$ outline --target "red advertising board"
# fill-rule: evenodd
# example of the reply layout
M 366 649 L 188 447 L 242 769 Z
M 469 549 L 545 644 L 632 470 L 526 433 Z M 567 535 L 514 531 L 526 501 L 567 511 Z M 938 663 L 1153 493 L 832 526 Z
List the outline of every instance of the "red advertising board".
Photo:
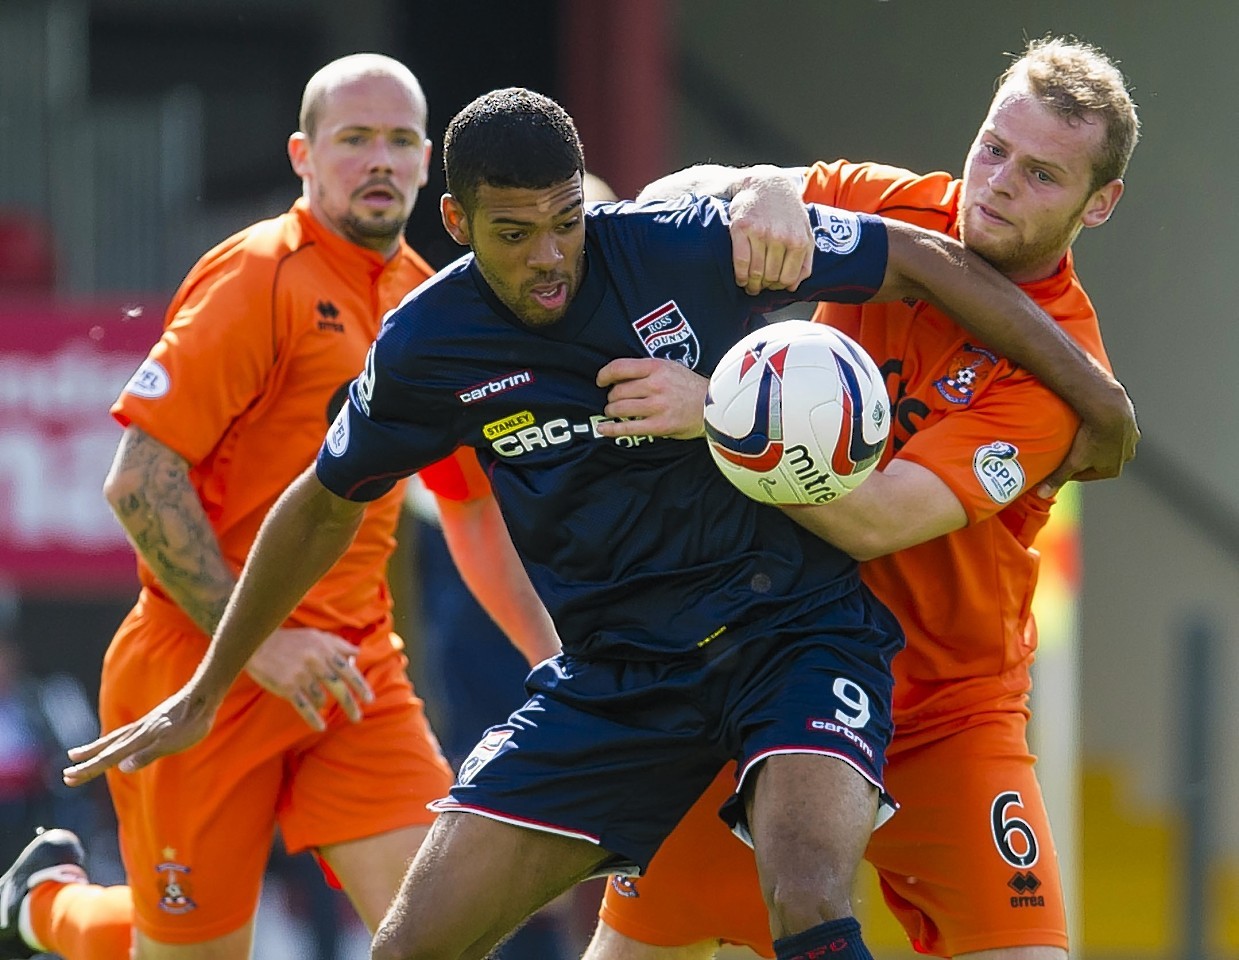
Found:
M 107 410 L 159 334 L 165 301 L 155 296 L 108 303 L 81 304 L 56 300 L 0 300 L 0 580 L 26 593 L 80 595 L 131 589 L 136 582 L 132 550 L 100 491 L 121 431 Z

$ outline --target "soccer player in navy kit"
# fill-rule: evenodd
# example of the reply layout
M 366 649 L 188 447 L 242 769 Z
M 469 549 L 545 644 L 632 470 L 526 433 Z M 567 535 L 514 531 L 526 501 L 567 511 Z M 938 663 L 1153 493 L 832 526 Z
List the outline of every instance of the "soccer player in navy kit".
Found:
M 860 586 L 854 562 L 771 508 L 746 500 L 719 475 L 703 443 L 606 436 L 600 368 L 616 357 L 672 358 L 706 372 L 747 328 L 748 318 L 791 299 L 785 292 L 748 297 L 733 282 L 727 204 L 709 198 L 681 204 L 581 204 L 582 153 L 572 121 L 552 100 L 511 88 L 482 96 L 452 120 L 443 146 L 449 191 L 441 203 L 446 228 L 474 251 L 414 291 L 389 318 L 312 468 L 293 484 L 270 513 L 203 665 L 182 691 L 142 719 L 72 752 L 66 782 L 80 783 L 114 764 L 130 770 L 196 742 L 209 726 L 219 701 L 253 649 L 345 548 L 366 505 L 398 479 L 466 444 L 478 451 L 530 578 L 554 619 L 565 650 L 529 675 L 527 703 L 486 735 L 468 759 L 375 939 L 374 958 L 480 958 L 537 908 L 580 879 L 606 872 L 640 869 L 725 761 L 738 759 L 741 778 L 729 817 L 754 844 L 780 958 L 867 958 L 849 902 L 852 875 L 872 829 L 892 807 L 881 791 L 883 751 L 889 736 L 890 659 L 903 642 L 893 618 Z M 1087 358 L 1005 280 L 948 238 L 866 216 L 813 207 L 817 254 L 795 297 L 861 302 L 874 296 L 931 298 L 1013 359 L 1063 365 L 1085 379 L 1097 376 Z

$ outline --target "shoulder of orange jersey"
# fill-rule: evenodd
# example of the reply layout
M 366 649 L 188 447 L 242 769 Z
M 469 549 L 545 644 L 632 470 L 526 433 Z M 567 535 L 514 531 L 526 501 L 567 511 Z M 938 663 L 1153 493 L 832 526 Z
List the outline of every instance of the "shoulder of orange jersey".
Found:
M 835 206 L 850 210 L 876 214 L 941 232 L 952 232 L 958 208 L 960 181 L 943 171 L 920 174 L 898 167 L 872 162 L 854 163 L 843 159 L 830 162 L 819 161 L 807 170 L 803 196 L 806 201 Z
M 291 210 L 275 217 L 256 222 L 233 234 L 203 254 L 188 273 L 173 303 L 173 312 L 186 293 L 205 277 L 214 275 L 221 269 L 243 275 L 247 281 L 269 287 L 283 258 L 305 244 L 307 240 L 302 224 Z

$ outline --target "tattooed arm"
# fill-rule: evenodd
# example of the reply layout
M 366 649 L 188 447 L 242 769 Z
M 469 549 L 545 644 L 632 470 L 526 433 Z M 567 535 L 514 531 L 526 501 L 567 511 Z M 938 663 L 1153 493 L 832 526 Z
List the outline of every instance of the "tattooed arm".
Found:
M 223 557 L 220 545 L 189 477 L 189 464 L 179 454 L 133 425 L 124 432 L 104 486 L 104 494 L 137 552 L 142 556 L 169 595 L 205 634 L 212 634 L 221 617 L 236 579 Z
M 182 456 L 135 426 L 127 427 L 104 485 L 104 494 L 133 545 L 170 596 L 208 637 L 215 633 L 237 579 L 229 567 L 197 493 L 189 479 L 189 464 Z M 311 728 L 324 729 L 322 711 L 334 697 L 351 721 L 361 720 L 362 704 L 372 700 L 372 691 L 355 664 L 356 646 L 330 632 L 306 628 L 281 628 L 268 637 L 247 663 L 246 672 L 263 688 L 288 700 Z

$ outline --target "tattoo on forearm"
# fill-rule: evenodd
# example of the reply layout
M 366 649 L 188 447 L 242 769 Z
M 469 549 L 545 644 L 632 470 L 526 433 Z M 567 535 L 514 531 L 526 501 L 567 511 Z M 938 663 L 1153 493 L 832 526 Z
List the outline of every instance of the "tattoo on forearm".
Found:
M 118 500 L 113 506 L 132 543 L 168 592 L 194 622 L 208 634 L 213 632 L 222 616 L 235 579 L 223 557 L 217 539 L 189 478 L 185 461 L 167 447 L 139 431 L 133 431 L 123 440 L 112 473 L 127 476 L 127 487 L 135 492 Z

